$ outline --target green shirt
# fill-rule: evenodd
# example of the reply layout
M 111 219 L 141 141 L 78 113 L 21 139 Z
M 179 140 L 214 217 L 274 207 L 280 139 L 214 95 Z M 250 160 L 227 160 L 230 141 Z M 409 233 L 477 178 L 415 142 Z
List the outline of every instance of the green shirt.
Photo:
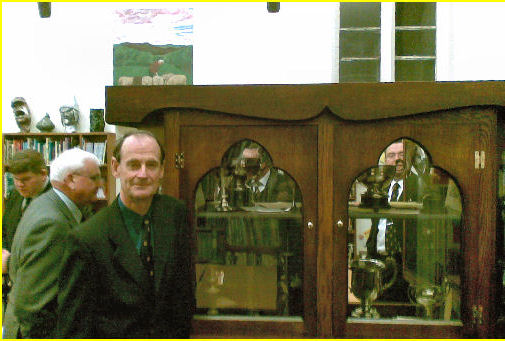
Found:
M 120 210 L 122 216 L 128 232 L 136 248 L 138 254 L 140 255 L 140 252 L 142 240 L 142 230 L 144 225 L 143 223 L 145 219 L 151 220 L 151 207 L 148 211 L 147 214 L 143 216 L 138 214 L 127 207 L 121 200 L 118 195 L 118 202 Z M 154 246 L 153 234 L 152 232 L 150 237 L 151 241 L 151 245 Z

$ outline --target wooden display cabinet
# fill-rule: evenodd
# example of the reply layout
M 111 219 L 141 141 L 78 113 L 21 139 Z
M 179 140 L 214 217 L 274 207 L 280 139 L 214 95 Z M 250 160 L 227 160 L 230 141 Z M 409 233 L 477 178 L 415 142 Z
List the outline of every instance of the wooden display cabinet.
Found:
M 244 140 L 255 141 L 267 150 L 277 167 L 289 174 L 296 182 L 301 194 L 302 209 L 299 227 L 303 244 L 303 313 L 291 315 L 238 314 L 196 315 L 193 322 L 193 336 L 199 338 L 234 337 L 288 338 L 297 337 L 349 338 L 429 338 L 494 337 L 497 318 L 496 303 L 502 289 L 497 279 L 502 277 L 496 266 L 496 255 L 502 255 L 502 231 L 497 228 L 497 178 L 504 146 L 503 120 L 505 101 L 505 82 L 414 82 L 416 83 L 214 86 L 135 86 L 106 88 L 106 119 L 109 124 L 132 126 L 152 130 L 163 142 L 167 152 L 163 192 L 185 200 L 190 210 L 193 233 L 197 238 L 199 222 L 196 190 L 200 181 L 210 170 L 222 168 L 223 157 L 232 145 Z M 349 318 L 348 277 L 348 256 L 349 196 L 356 176 L 375 164 L 387 145 L 400 138 L 409 139 L 419 144 L 429 153 L 433 165 L 449 173 L 458 185 L 462 200 L 460 277 L 461 315 L 455 320 L 428 320 L 420 318 L 393 318 L 369 319 Z M 246 219 L 254 219 L 249 212 L 218 212 L 239 214 Z M 405 302 L 403 311 L 415 310 L 415 305 Z M 201 275 L 203 265 L 197 265 L 197 272 Z

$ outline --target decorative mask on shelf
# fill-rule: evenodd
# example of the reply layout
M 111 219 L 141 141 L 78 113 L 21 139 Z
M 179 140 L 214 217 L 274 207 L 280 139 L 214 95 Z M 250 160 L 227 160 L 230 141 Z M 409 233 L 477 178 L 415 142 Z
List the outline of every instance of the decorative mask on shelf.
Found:
M 36 128 L 40 130 L 42 132 L 51 132 L 55 127 L 54 123 L 51 120 L 48 113 L 46 113 L 45 117 L 40 120 L 36 125 Z
M 63 106 L 59 109 L 61 116 L 61 121 L 65 131 L 71 133 L 75 132 L 79 121 L 79 110 L 77 107 Z
M 20 129 L 20 131 L 25 133 L 30 132 L 31 116 L 31 112 L 27 104 L 25 99 L 22 97 L 15 97 L 11 102 L 11 106 L 13 110 L 17 124 Z
M 103 132 L 104 130 L 105 125 L 104 116 L 104 109 L 90 109 L 90 132 Z

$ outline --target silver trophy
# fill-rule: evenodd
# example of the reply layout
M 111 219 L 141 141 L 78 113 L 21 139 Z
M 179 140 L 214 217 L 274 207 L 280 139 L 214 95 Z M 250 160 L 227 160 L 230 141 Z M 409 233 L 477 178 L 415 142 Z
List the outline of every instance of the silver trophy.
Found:
M 376 300 L 384 290 L 388 289 L 395 281 L 397 276 L 397 265 L 393 258 L 391 258 L 391 262 L 386 262 L 393 267 L 394 272 L 392 278 L 386 283 L 384 283 L 383 273 L 386 269 L 386 264 L 380 260 L 374 259 L 361 259 L 352 261 L 350 267 L 352 271 L 351 287 L 350 290 L 361 301 L 361 306 L 355 309 L 351 314 L 353 317 L 366 318 L 380 318 L 380 316 L 376 309 L 372 307 L 372 302 Z
M 445 301 L 446 291 L 443 286 L 426 284 L 428 285 L 409 286 L 409 297 L 412 302 L 421 305 L 424 309 L 426 319 L 433 319 L 434 315 L 434 309 L 439 306 Z
M 377 209 L 382 208 L 389 208 L 388 195 L 386 189 L 387 188 L 386 184 L 394 177 L 396 170 L 396 166 L 386 165 L 380 165 L 369 168 L 364 174 L 359 176 L 357 180 L 362 183 L 367 187 L 366 193 L 362 194 L 360 207 Z

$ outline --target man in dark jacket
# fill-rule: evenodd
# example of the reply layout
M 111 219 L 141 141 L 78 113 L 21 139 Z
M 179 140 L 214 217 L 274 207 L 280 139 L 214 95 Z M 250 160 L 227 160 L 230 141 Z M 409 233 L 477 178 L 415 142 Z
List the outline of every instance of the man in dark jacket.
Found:
M 368 257 L 385 261 L 387 263 L 393 259 L 396 263 L 398 274 L 397 279 L 390 288 L 385 290 L 380 297 L 381 300 L 396 301 L 408 301 L 408 283 L 403 277 L 403 261 L 402 254 L 404 241 L 403 238 L 403 220 L 380 218 L 373 218 L 370 234 L 366 244 Z M 404 144 L 404 140 L 397 140 L 390 144 L 385 151 L 385 165 L 396 166 L 396 172 L 394 177 L 384 190 L 388 193 L 388 201 L 418 201 L 418 195 L 417 176 L 413 175 L 406 176 L 407 171 L 407 167 L 405 159 Z M 388 279 L 392 274 L 392 267 L 388 266 L 384 277 Z
M 133 132 L 126 135 L 118 141 L 112 161 L 112 171 L 115 177 L 120 179 L 121 189 L 119 196 L 113 203 L 79 226 L 71 234 L 65 258 L 65 267 L 60 279 L 59 316 L 57 337 L 68 338 L 188 338 L 195 304 L 191 261 L 190 236 L 186 209 L 183 203 L 169 196 L 157 194 L 163 174 L 164 151 L 156 138 L 147 132 Z
M 2 221 L 2 260 L 3 288 L 2 286 L 3 310 L 7 304 L 7 295 L 10 291 L 11 283 L 7 274 L 7 261 L 9 257 L 14 236 L 23 213 L 34 198 L 45 192 L 51 188 L 44 159 L 40 153 L 34 150 L 29 149 L 16 152 L 6 166 L 5 171 L 11 173 L 14 179 L 15 188 L 8 196 L 5 201 L 5 208 Z

